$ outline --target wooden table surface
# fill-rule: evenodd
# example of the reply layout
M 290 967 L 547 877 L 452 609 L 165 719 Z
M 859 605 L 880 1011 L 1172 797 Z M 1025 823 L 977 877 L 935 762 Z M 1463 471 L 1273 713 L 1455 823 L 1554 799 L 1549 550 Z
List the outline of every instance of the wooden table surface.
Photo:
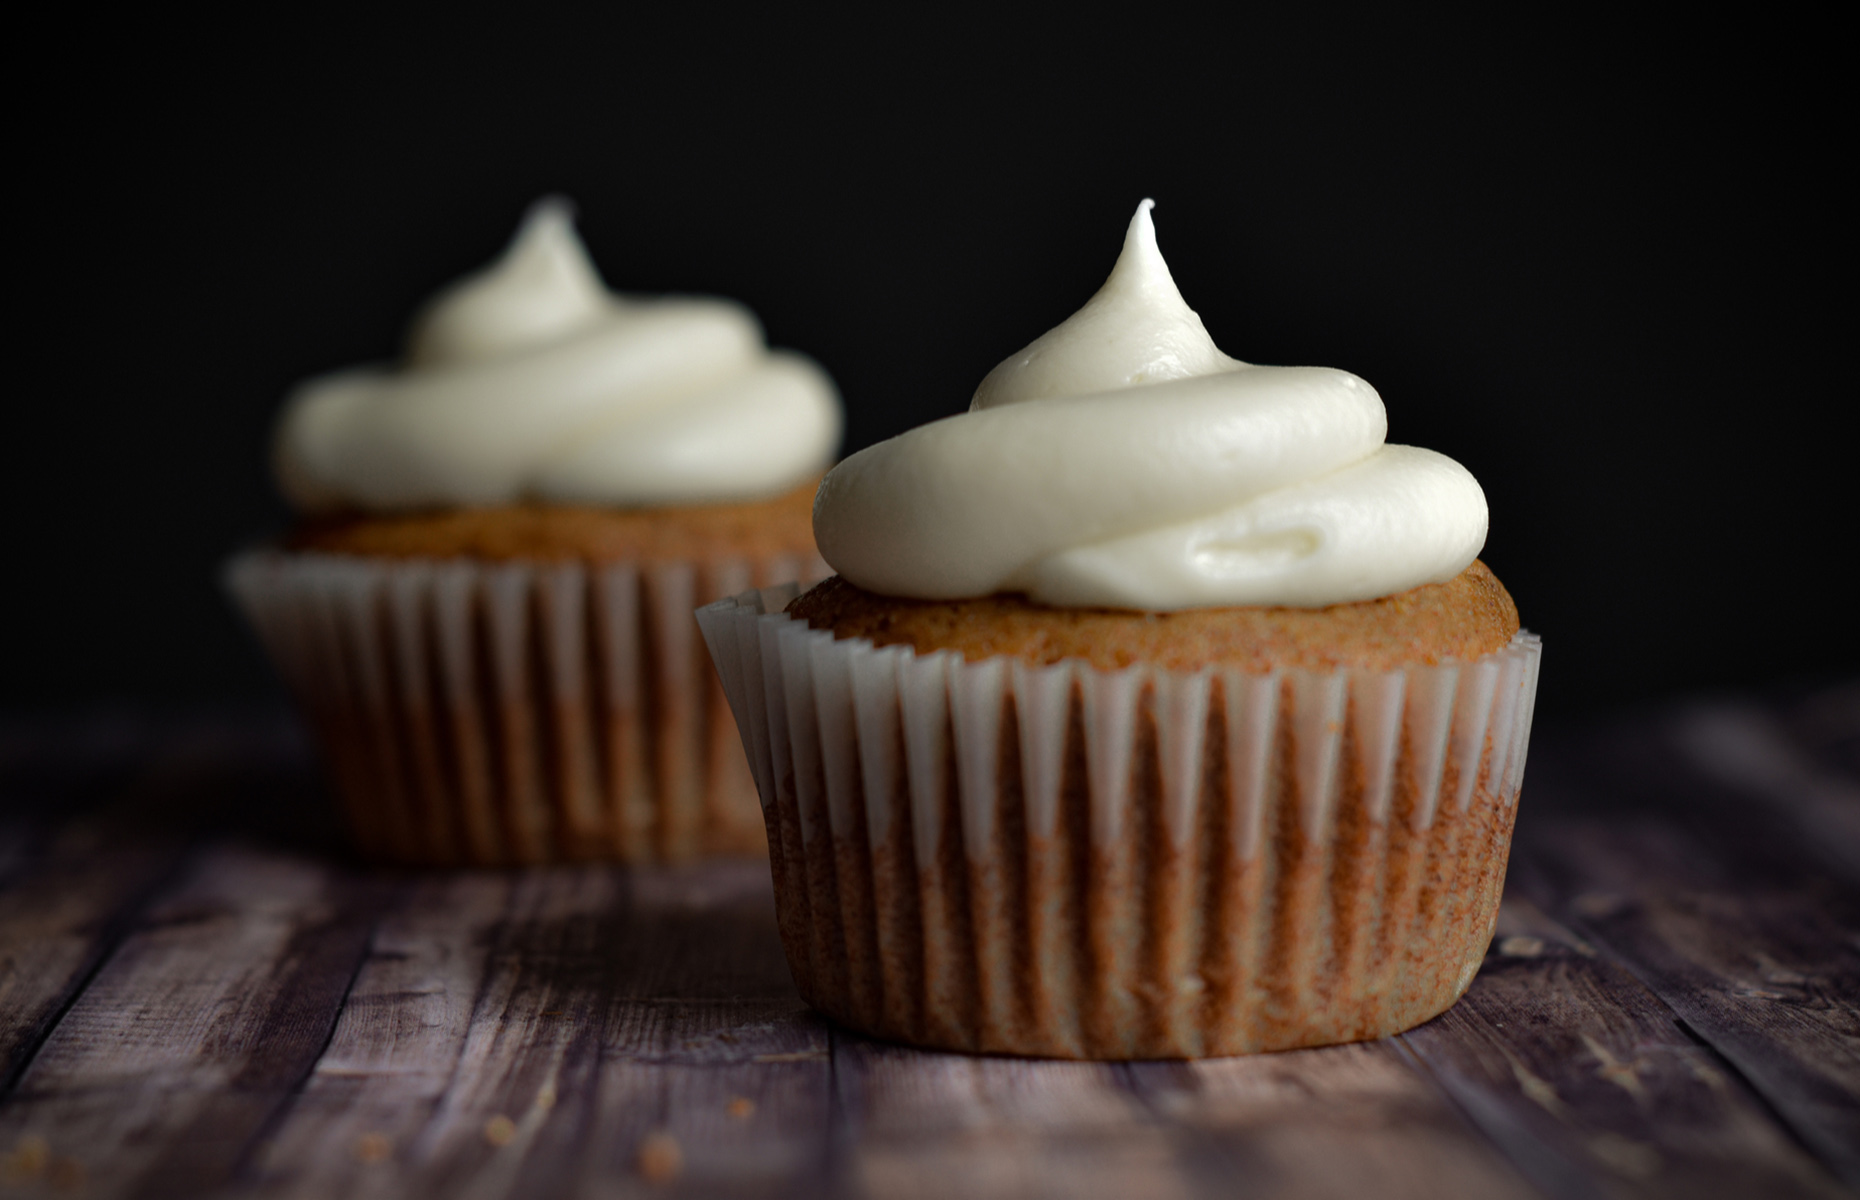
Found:
M 593 1197 L 644 1195 L 1436 1197 L 1841 1196 L 1860 1190 L 1860 684 L 1758 700 L 1731 698 L 1636 714 L 1586 729 L 1541 731 L 1532 754 L 1499 934 L 1466 999 L 1429 1025 L 1377 1043 L 1196 1063 L 1083 1064 L 921 1053 L 841 1032 L 805 1008 L 790 984 L 776 937 L 764 865 L 419 874 L 367 871 L 344 856 L 296 728 L 285 718 L 18 720 L 0 725 L 0 1196 Z

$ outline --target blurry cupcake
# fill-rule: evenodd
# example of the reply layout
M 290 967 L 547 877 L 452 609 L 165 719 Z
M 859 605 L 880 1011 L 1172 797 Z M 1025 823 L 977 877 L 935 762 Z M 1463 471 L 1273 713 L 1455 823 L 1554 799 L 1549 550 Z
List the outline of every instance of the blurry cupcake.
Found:
M 748 587 L 822 576 L 807 517 L 815 482 L 834 456 L 842 421 L 833 383 L 810 359 L 766 348 L 756 319 L 740 305 L 718 299 L 621 297 L 607 291 L 589 262 L 562 201 L 536 204 L 501 261 L 441 292 L 414 321 L 403 365 L 346 371 L 303 384 L 287 401 L 276 436 L 277 477 L 302 519 L 280 546 L 243 553 L 228 565 L 227 583 L 292 687 L 317 734 L 359 846 L 375 859 L 434 864 L 509 864 L 581 859 L 649 860 L 762 851 L 762 823 L 738 740 L 698 639 L 692 608 Z
M 1078 314 L 994 369 L 968 411 L 854 454 L 827 476 L 815 503 L 815 535 L 838 576 L 797 597 L 796 586 L 748 592 L 699 613 L 762 791 L 786 953 L 804 998 L 840 1022 L 871 1034 L 939 1048 L 1081 1058 L 1201 1057 L 1332 1043 L 1394 1034 L 1444 1011 L 1469 985 L 1493 929 L 1522 772 L 1540 650 L 1502 586 L 1476 557 L 1486 535 L 1487 505 L 1472 475 L 1441 454 L 1384 443 L 1386 415 L 1373 388 L 1341 370 L 1251 367 L 1221 354 L 1180 296 L 1159 254 L 1146 201 L 1105 286 Z

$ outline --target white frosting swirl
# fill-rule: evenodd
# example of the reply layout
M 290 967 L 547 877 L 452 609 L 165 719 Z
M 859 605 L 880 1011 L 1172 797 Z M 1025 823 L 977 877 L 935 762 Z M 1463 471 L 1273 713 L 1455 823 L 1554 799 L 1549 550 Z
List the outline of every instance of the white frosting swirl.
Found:
M 1470 565 L 1485 540 L 1488 514 L 1482 489 L 1459 463 L 1429 450 L 1383 444 L 1387 421 L 1380 397 L 1366 382 L 1342 370 L 1251 366 L 1223 355 L 1179 294 L 1157 247 L 1147 199 L 1129 226 L 1121 256 L 1104 286 L 1077 314 L 989 372 L 967 413 L 931 423 L 852 455 L 827 475 L 815 502 L 815 537 L 824 556 L 846 579 L 872 592 L 932 600 L 1021 591 L 1044 604 L 1157 610 L 1236 605 L 1320 606 L 1376 598 L 1452 577 Z
M 440 293 L 415 320 L 402 369 L 360 368 L 308 381 L 288 399 L 277 433 L 277 469 L 283 492 L 301 510 L 349 507 L 380 510 L 507 503 L 523 499 L 622 507 L 760 499 L 798 486 L 830 463 L 842 429 L 837 393 L 824 371 L 804 356 L 766 349 L 758 323 L 744 307 L 722 299 L 625 299 L 607 291 L 585 255 L 565 203 L 549 199 L 533 207 L 502 260 Z

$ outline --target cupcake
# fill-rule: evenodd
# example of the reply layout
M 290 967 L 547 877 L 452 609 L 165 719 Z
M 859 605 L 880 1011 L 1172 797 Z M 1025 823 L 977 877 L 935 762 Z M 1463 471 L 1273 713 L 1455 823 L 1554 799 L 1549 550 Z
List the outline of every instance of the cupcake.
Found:
M 607 290 L 589 262 L 562 201 L 536 204 L 500 261 L 442 291 L 414 320 L 402 364 L 349 370 L 305 383 L 288 398 L 275 437 L 277 479 L 302 519 L 280 543 L 236 556 L 225 579 L 291 687 L 316 734 L 360 850 L 373 859 L 426 864 L 513 864 L 585 859 L 666 860 L 715 853 L 761 853 L 764 827 L 732 720 L 705 660 L 692 609 L 752 586 L 822 577 L 807 515 L 814 487 L 836 449 L 842 419 L 832 381 L 808 358 L 767 348 L 753 315 L 718 299 L 621 297 Z
M 1479 560 L 1488 518 L 1482 489 L 1461 465 L 1427 450 L 1385 444 L 1384 405 L 1369 384 L 1341 370 L 1247 366 L 1221 353 L 1179 294 L 1159 253 L 1146 200 L 1105 285 L 1078 313 L 988 374 L 967 411 L 854 454 L 827 475 L 814 504 L 815 537 L 837 576 L 811 588 L 755 589 L 703 609 L 699 619 L 742 731 L 764 805 L 784 948 L 803 997 L 837 1021 L 871 1035 L 942 1049 L 1091 1059 L 1194 1058 L 1334 1043 L 1390 1035 L 1443 1012 L 1469 985 L 1493 930 L 1522 772 L 1540 649 L 1502 585 Z

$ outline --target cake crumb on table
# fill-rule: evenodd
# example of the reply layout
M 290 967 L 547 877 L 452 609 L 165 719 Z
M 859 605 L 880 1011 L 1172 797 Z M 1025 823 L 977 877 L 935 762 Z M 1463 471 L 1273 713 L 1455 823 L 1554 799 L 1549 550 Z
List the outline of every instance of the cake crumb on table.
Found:
M 22 1183 L 36 1178 L 44 1172 L 51 1157 L 50 1146 L 46 1139 L 37 1135 L 28 1134 L 20 1138 L 13 1151 L 0 1161 L 0 1180 L 9 1183 Z
M 683 1157 L 681 1145 L 671 1134 L 663 1131 L 655 1131 L 645 1136 L 640 1142 L 637 1153 L 637 1167 L 641 1176 L 651 1182 L 669 1182 L 681 1174 L 683 1167 Z

